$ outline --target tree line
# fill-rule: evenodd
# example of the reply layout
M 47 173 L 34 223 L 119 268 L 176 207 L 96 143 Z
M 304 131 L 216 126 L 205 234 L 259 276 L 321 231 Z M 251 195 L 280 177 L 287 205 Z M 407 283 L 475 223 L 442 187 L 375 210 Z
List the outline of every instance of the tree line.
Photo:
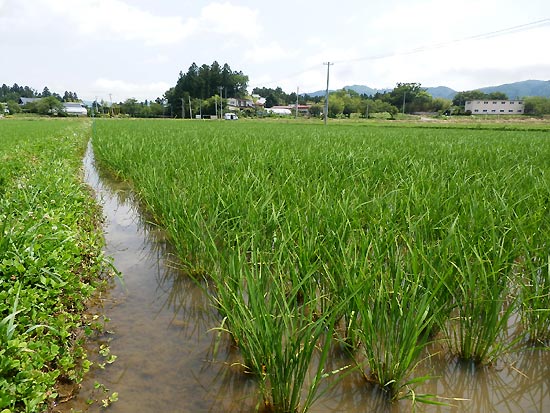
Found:
M 133 117 L 180 117 L 188 118 L 197 115 L 216 115 L 226 108 L 228 98 L 248 98 L 248 76 L 241 71 L 232 70 L 227 63 L 221 65 L 215 60 L 211 65 L 193 63 L 185 73 L 180 71 L 176 84 L 165 92 L 162 98 L 158 97 L 153 101 L 146 100 L 141 102 L 133 98 L 112 105 L 103 101 L 94 103 L 92 110 L 99 115 L 125 115 Z M 415 113 L 432 113 L 452 115 L 468 115 L 464 109 L 465 102 L 471 100 L 503 100 L 509 98 L 502 92 L 485 93 L 478 90 L 458 92 L 452 100 L 432 97 L 420 83 L 398 83 L 392 91 L 371 95 L 361 94 L 349 89 L 333 91 L 329 93 L 328 116 L 332 118 L 357 116 L 370 117 L 382 113 L 394 119 L 398 113 L 408 114 Z M 52 92 L 46 87 L 40 92 L 26 86 L 3 84 L 0 89 L 0 102 L 5 102 L 11 114 L 21 111 L 18 101 L 21 97 L 34 98 L 42 98 L 40 103 L 28 105 L 24 110 L 45 114 L 54 112 L 61 102 L 79 101 L 78 95 L 74 92 L 65 91 L 63 96 Z M 252 95 L 258 95 L 265 98 L 265 108 L 276 106 L 308 105 L 310 116 L 321 116 L 324 111 L 325 95 L 317 96 L 305 94 L 287 93 L 280 87 L 273 88 L 257 87 L 252 90 Z M 541 97 L 525 97 L 525 114 L 541 116 L 550 113 L 550 99 Z M 265 115 L 265 112 L 250 107 L 243 110 L 241 114 L 248 116 Z
M 248 76 L 241 71 L 235 71 L 226 63 L 222 65 L 215 61 L 210 65 L 204 64 L 200 66 L 193 62 L 186 73 L 180 72 L 176 85 L 165 92 L 164 97 L 167 104 L 170 108 L 170 117 L 191 117 L 194 107 L 196 112 L 205 115 L 215 115 L 223 104 L 222 99 L 233 98 L 243 98 L 247 96 Z
M 47 114 L 52 113 L 52 108 L 54 111 L 61 110 L 63 102 L 76 102 L 80 101 L 76 92 L 69 91 L 65 91 L 63 96 L 51 91 L 46 85 L 41 92 L 40 92 L 28 86 L 20 86 L 16 83 L 11 86 L 4 84 L 0 87 L 0 102 L 4 102 L 10 113 L 18 113 L 22 111 L 21 105 L 19 103 L 21 98 L 39 98 L 39 101 L 28 105 L 25 110 L 32 113 Z

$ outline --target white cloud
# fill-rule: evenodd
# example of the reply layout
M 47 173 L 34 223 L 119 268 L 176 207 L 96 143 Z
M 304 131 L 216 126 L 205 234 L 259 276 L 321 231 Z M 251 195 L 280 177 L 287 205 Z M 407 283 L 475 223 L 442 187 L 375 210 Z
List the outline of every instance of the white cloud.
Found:
M 127 97 L 133 97 L 139 100 L 149 99 L 162 96 L 166 90 L 173 86 L 165 82 L 154 82 L 141 84 L 139 83 L 133 83 L 117 79 L 97 78 L 92 86 L 91 91 L 87 92 L 90 96 L 95 94 L 104 98 L 105 99 L 110 93 L 114 101 L 124 100 Z
M 49 10 L 67 19 L 70 23 L 75 25 L 78 31 L 84 35 L 95 35 L 106 38 L 143 41 L 148 45 L 170 44 L 180 41 L 196 32 L 198 28 L 197 20 L 189 19 L 184 23 L 180 16 L 158 16 L 128 4 L 120 0 L 42 0 L 43 5 Z
M 247 50 L 244 54 L 244 59 L 253 63 L 263 63 L 272 62 L 276 61 L 295 57 L 298 55 L 298 51 L 293 49 L 287 49 L 283 47 L 276 41 L 270 41 L 269 43 L 260 45 Z
M 237 35 L 245 37 L 250 37 L 259 35 L 263 29 L 258 18 L 258 12 L 247 7 L 234 5 L 228 2 L 221 3 L 215 2 L 204 7 L 201 11 L 199 19 L 200 25 L 205 31 L 226 35 Z

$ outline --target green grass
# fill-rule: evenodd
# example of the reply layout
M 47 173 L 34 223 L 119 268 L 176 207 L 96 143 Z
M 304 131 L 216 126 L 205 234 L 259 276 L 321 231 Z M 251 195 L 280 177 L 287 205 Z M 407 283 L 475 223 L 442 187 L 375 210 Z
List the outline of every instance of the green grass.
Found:
M 81 159 L 88 135 L 89 124 L 79 122 L 40 120 L 36 121 L 6 120 L 0 123 L 1 146 L 0 152 L 0 289 L 0 410 L 33 412 L 43 411 L 48 404 L 56 400 L 55 385 L 58 380 L 76 384 L 88 366 L 79 329 L 83 327 L 82 312 L 98 283 L 103 261 L 101 250 L 103 237 L 98 229 L 98 209 L 80 177 Z
M 375 123 L 332 124 L 327 128 L 314 123 L 262 122 L 102 121 L 97 121 L 94 142 L 97 159 L 130 182 L 160 225 L 166 228 L 189 274 L 202 275 L 213 289 L 213 304 L 220 314 L 220 323 L 239 345 L 245 366 L 257 376 L 262 403 L 277 411 L 307 410 L 316 394 L 318 379 L 326 374 L 313 360 L 324 357 L 326 332 L 334 330 L 332 342 L 344 342 L 366 378 L 387 392 L 391 399 L 415 396 L 414 385 L 425 378 L 414 374 L 428 340 L 444 340 L 450 352 L 463 359 L 486 365 L 521 343 L 524 332 L 510 333 L 509 323 L 520 310 L 529 336 L 546 337 L 548 326 L 531 319 L 547 311 L 547 240 L 550 233 L 550 218 L 547 211 L 550 176 L 550 136 L 548 129 L 532 130 L 522 126 L 414 127 L 400 123 L 398 127 L 378 127 Z M 304 380 L 307 368 L 313 379 Z M 292 364 L 294 373 L 282 371 Z M 307 336 L 314 345 L 306 347 Z

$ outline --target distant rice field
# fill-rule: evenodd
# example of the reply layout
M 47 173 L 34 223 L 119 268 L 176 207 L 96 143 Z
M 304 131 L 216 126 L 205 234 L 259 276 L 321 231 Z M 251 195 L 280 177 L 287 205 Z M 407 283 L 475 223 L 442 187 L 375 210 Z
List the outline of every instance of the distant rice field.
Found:
M 100 120 L 95 123 L 93 143 L 97 159 L 131 183 L 159 226 L 166 228 L 189 275 L 205 282 L 220 321 L 219 331 L 229 335 L 240 349 L 243 368 L 256 377 L 264 407 L 277 411 L 306 411 L 316 399 L 322 379 L 348 372 L 362 375 L 367 383 L 374 383 L 392 400 L 412 396 L 418 401 L 434 401 L 429 395 L 414 394 L 415 385 L 425 379 L 414 374 L 428 344 L 438 340 L 450 355 L 480 366 L 490 365 L 507 353 L 534 343 L 547 345 L 550 338 L 550 133 L 543 129 L 382 127 L 362 124 L 321 126 L 312 124 L 245 122 L 119 121 Z M 340 344 L 357 362 L 324 370 L 330 348 Z

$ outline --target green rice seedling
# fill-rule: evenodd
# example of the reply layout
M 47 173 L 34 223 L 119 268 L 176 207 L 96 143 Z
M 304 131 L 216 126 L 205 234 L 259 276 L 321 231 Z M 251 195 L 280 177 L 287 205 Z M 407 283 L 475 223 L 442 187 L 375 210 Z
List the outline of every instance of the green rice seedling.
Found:
M 221 329 L 230 333 L 241 352 L 245 368 L 256 377 L 262 397 L 262 405 L 268 410 L 278 412 L 307 411 L 318 396 L 320 380 L 328 374 L 324 371 L 324 363 L 330 346 L 334 322 L 333 313 L 329 312 L 320 315 L 315 311 L 318 306 L 316 296 L 303 298 L 303 286 L 312 275 L 304 273 L 301 284 L 293 285 L 291 281 L 296 280 L 295 276 L 287 276 L 292 267 L 285 268 L 283 257 L 270 253 L 266 254 L 261 252 L 251 244 L 239 242 L 238 254 L 227 257 L 227 262 L 222 263 L 218 274 L 210 275 L 216 285 L 216 305 L 224 316 Z M 312 359 L 318 354 L 317 367 L 311 372 Z
M 226 123 L 221 122 L 98 121 L 94 143 L 98 158 L 131 183 L 159 226 L 166 227 L 179 255 L 194 275 L 204 275 L 226 329 L 242 347 L 243 363 L 259 378 L 264 377 L 262 393 L 270 405 L 275 404 L 270 390 L 276 373 L 262 374 L 269 353 L 256 332 L 247 332 L 247 325 L 276 326 L 277 337 L 289 337 L 291 328 L 306 332 L 308 323 L 326 317 L 334 317 L 336 335 L 368 359 L 362 366 L 366 376 L 376 379 L 393 399 L 414 394 L 415 366 L 426 343 L 444 333 L 454 354 L 488 363 L 516 342 L 507 332 L 517 309 L 514 273 L 522 256 L 539 266 L 549 231 L 547 220 L 550 144 L 544 131 L 481 130 L 397 127 L 391 128 L 340 125 L 326 129 L 312 124 Z M 281 315 L 287 306 L 294 318 Z M 529 280 L 531 270 L 521 272 Z M 253 354 L 264 354 L 255 362 Z
M 425 259 L 420 252 L 415 251 L 404 237 L 396 233 L 390 233 L 373 240 L 373 258 L 361 273 L 348 280 L 355 287 L 355 306 L 358 310 L 355 333 L 360 337 L 367 365 L 362 367 L 366 379 L 376 384 L 387 393 L 389 399 L 393 400 L 414 395 L 418 401 L 430 401 L 427 396 L 415 395 L 414 390 L 414 385 L 428 377 L 414 377 L 414 372 L 423 350 L 429 341 L 429 332 L 439 303 L 436 298 L 442 282 L 428 290 L 424 287 L 423 278 L 428 275 L 425 271 L 429 267 L 423 263 Z
M 465 360 L 470 360 L 477 364 L 486 364 L 491 363 L 498 357 L 510 350 L 518 342 L 507 337 L 509 322 L 516 309 L 517 299 L 511 295 L 510 286 L 510 277 L 512 273 L 512 256 L 506 248 L 504 239 L 496 236 L 490 240 L 495 243 L 490 248 L 476 244 L 457 230 L 457 250 L 462 251 L 456 255 L 457 260 L 452 263 L 456 271 L 454 299 L 456 303 L 456 313 L 446 327 L 446 333 L 454 352 L 461 358 Z
M 523 275 L 520 287 L 521 318 L 529 340 L 534 343 L 548 344 L 550 341 L 550 255 L 545 261 L 527 256 L 523 265 L 525 273 Z

